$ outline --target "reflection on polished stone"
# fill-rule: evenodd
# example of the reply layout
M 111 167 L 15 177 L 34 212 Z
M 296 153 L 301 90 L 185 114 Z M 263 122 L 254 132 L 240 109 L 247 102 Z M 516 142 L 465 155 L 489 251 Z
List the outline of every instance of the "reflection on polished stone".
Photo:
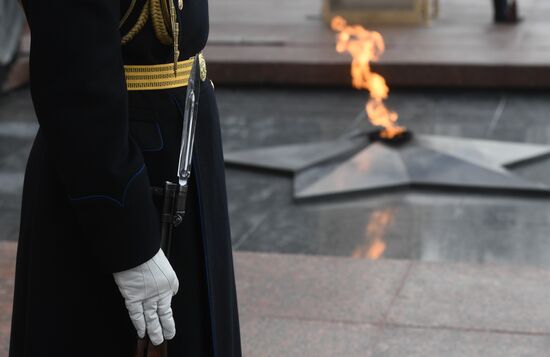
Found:
M 367 258 L 380 250 L 380 243 L 369 235 L 378 230 L 367 227 L 379 222 L 385 248 L 381 258 L 468 263 L 529 265 L 550 268 L 550 245 L 547 240 L 550 229 L 550 205 L 544 195 L 503 195 L 450 189 L 444 190 L 392 190 L 375 194 L 342 195 L 320 200 L 292 200 L 293 187 L 300 178 L 311 183 L 312 177 L 330 172 L 343 162 L 337 162 L 311 166 L 295 177 L 229 165 L 227 171 L 231 221 L 236 250 L 307 255 L 352 256 Z M 218 89 L 222 116 L 225 156 L 231 151 L 312 142 L 326 142 L 350 131 L 350 120 L 362 106 L 364 98 L 353 90 L 299 90 L 247 88 L 243 89 Z M 413 129 L 415 133 L 542 144 L 550 143 L 550 94 L 546 92 L 415 90 L 394 90 L 390 104 L 401 114 L 403 125 Z M 513 172 L 524 178 L 550 185 L 550 160 L 539 160 L 512 168 Z M 494 114 L 503 99 L 507 103 L 500 119 L 494 126 Z M 392 212 L 390 220 L 381 219 L 388 211 Z
M 300 199 L 358 192 L 374 192 L 386 189 L 404 187 L 464 189 L 470 191 L 527 192 L 550 193 L 550 187 L 544 184 L 525 180 L 510 171 L 506 168 L 550 155 L 550 146 L 437 136 L 417 135 L 411 141 L 403 145 L 389 145 L 382 142 L 376 142 L 366 145 L 360 143 L 360 137 L 348 138 L 348 145 L 342 139 L 329 143 L 294 145 L 238 151 L 226 154 L 226 162 L 230 164 L 290 172 L 295 175 L 294 197 Z M 349 157 L 353 149 L 356 153 Z
M 350 200 L 333 200 L 296 204 L 283 210 L 274 210 L 267 223 L 254 230 L 240 246 L 239 250 L 294 254 L 345 256 L 370 259 L 388 258 L 427 261 L 447 261 L 476 263 L 529 265 L 550 268 L 550 245 L 548 241 L 548 230 L 550 219 L 547 200 L 531 198 L 504 197 L 481 195 L 443 195 L 439 193 L 414 192 L 402 194 L 390 193 Z
M 382 257 L 386 250 L 387 246 L 385 239 L 388 231 L 395 218 L 395 209 L 389 208 L 378 211 L 375 211 L 371 214 L 367 225 L 365 229 L 365 239 L 364 244 L 359 245 L 354 248 L 351 255 L 355 258 L 359 258 L 378 259 Z

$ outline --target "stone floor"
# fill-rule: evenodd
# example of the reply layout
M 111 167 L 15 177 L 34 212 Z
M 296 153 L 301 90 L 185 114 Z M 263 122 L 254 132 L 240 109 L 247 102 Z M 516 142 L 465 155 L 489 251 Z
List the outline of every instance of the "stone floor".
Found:
M 383 74 L 391 85 L 409 86 L 518 88 L 548 88 L 550 84 L 550 43 L 547 35 L 550 30 L 548 19 L 550 2 L 542 0 L 518 0 L 518 8 L 523 21 L 516 25 L 493 25 L 492 0 L 440 0 L 440 15 L 428 26 L 405 26 L 368 24 L 368 29 L 379 31 L 385 38 L 386 52 L 374 68 Z M 209 63 L 209 70 L 217 80 L 232 84 L 239 83 L 315 84 L 348 86 L 350 56 L 335 53 L 335 34 L 323 23 L 321 11 L 324 0 L 241 0 L 237 1 L 211 0 L 211 34 L 206 52 Z
M 550 227 L 550 206 L 544 197 L 485 195 L 476 193 L 404 191 L 309 203 L 294 203 L 291 198 L 292 182 L 290 177 L 246 170 L 227 169 L 227 178 L 230 214 L 235 250 L 365 257 L 374 243 L 381 240 L 387 246 L 383 257 L 434 261 L 493 262 L 550 267 L 550 245 L 547 238 Z M 330 139 L 346 132 L 360 109 L 364 98 L 362 94 L 345 90 L 304 90 L 218 88 L 225 151 L 237 149 Z M 397 91 L 391 94 L 390 105 L 400 113 L 403 124 L 418 133 L 436 134 L 543 144 L 550 143 L 550 95 L 539 92 L 454 91 Z M 37 127 L 28 92 L 20 91 L 0 99 L 0 240 L 16 240 L 22 180 L 26 158 Z M 550 184 L 550 159 L 517 168 L 516 173 L 533 180 Z
M 245 357 L 283 356 L 288 357 L 331 357 L 338 356 L 361 357 L 520 357 L 546 357 L 550 348 L 550 309 L 547 287 L 550 282 L 550 271 L 530 268 L 432 263 L 387 259 L 375 261 L 345 258 L 236 252 L 235 256 L 236 274 L 240 310 L 243 353 Z M 7 357 L 13 281 L 15 242 L 0 242 L 0 357 Z
M 391 260 L 370 261 L 341 258 L 249 253 L 236 253 L 236 262 L 245 356 L 354 356 L 446 357 L 547 356 L 550 348 L 549 295 L 546 286 L 550 281 L 549 270 L 457 264 L 425 263 Z
M 545 356 L 550 347 L 549 275 L 550 251 L 547 234 L 550 229 L 550 209 L 548 199 L 540 197 L 448 192 L 402 191 L 317 202 L 295 203 L 291 197 L 291 178 L 264 172 L 227 169 L 227 180 L 233 244 L 237 254 L 237 276 L 243 324 L 243 339 L 247 356 L 509 356 Z M 363 105 L 364 95 L 350 90 L 270 89 L 217 88 L 225 150 L 332 139 L 346 132 Z M 541 92 L 485 91 L 400 91 L 392 92 L 389 105 L 400 113 L 403 124 L 416 132 L 545 144 L 550 143 L 550 95 Z M 14 252 L 17 238 L 21 187 L 26 158 L 37 126 L 27 90 L 0 97 L 0 294 L 0 357 L 6 348 Z M 514 170 L 518 174 L 550 185 L 550 161 L 543 160 Z M 372 251 L 383 247 L 380 261 L 371 262 Z
M 291 199 L 292 181 L 289 177 L 245 170 L 228 169 L 228 182 L 234 243 L 237 250 L 365 257 L 375 242 L 382 240 L 386 247 L 383 257 L 432 261 L 493 262 L 550 267 L 550 245 L 547 238 L 550 227 L 550 207 L 546 198 L 538 197 L 488 195 L 450 191 L 434 192 L 410 191 L 390 192 L 373 196 L 358 195 L 352 199 L 330 200 L 313 203 L 294 203 Z M 347 131 L 364 99 L 361 95 L 350 91 L 274 90 L 251 90 L 223 89 L 219 94 L 226 153 L 230 150 L 302 142 L 310 142 L 334 138 Z M 546 144 L 550 142 L 549 94 L 534 92 L 425 91 L 398 91 L 391 94 L 390 105 L 400 113 L 403 124 L 418 133 L 434 134 Z M 514 170 L 517 174 L 539 182 L 550 183 L 550 161 L 542 161 Z

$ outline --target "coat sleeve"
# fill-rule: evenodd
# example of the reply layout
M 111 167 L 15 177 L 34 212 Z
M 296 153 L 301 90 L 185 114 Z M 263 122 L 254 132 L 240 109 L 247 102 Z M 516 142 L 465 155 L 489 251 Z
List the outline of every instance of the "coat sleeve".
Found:
M 160 245 L 159 220 L 151 197 L 147 169 L 138 146 L 129 138 L 127 98 L 118 26 L 120 13 L 119 2 L 112 0 L 25 0 L 24 3 L 32 34 L 31 55 L 31 92 L 41 131 L 46 143 L 48 159 L 55 167 L 74 216 L 66 218 L 67 224 L 75 221 L 81 230 L 85 245 L 103 269 L 112 272 L 124 270 L 138 265 L 155 255 Z

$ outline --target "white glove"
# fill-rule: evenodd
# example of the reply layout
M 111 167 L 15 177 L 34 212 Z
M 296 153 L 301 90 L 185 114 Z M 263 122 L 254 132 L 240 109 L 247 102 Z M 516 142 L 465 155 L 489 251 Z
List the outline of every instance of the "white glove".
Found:
M 146 331 L 149 338 L 154 345 L 159 345 L 165 340 L 174 338 L 176 331 L 171 306 L 172 296 L 178 292 L 179 282 L 175 273 L 163 251 L 159 250 L 157 254 L 148 261 L 134 268 L 113 274 L 116 283 L 123 297 L 131 319 L 139 337 L 144 338 Z

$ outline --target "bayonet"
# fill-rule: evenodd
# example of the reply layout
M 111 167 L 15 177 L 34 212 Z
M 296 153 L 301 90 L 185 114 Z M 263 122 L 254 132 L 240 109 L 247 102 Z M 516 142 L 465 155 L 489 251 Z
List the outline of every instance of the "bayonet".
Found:
M 170 251 L 173 228 L 178 226 L 183 220 L 188 189 L 188 185 L 191 172 L 191 165 L 195 132 L 197 121 L 199 100 L 200 96 L 201 75 L 200 64 L 200 55 L 196 55 L 193 63 L 188 82 L 184 109 L 183 114 L 183 123 L 178 167 L 177 172 L 178 183 L 166 181 L 163 193 L 163 206 L 161 216 L 161 245 L 166 255 L 170 257 Z
M 182 223 L 185 212 L 185 208 L 188 189 L 189 179 L 191 175 L 191 165 L 195 131 L 197 123 L 198 109 L 200 94 L 200 88 L 203 76 L 201 74 L 201 59 L 199 53 L 194 59 L 188 82 L 183 115 L 183 123 L 180 152 L 177 173 L 177 183 L 166 181 L 163 188 L 153 187 L 153 194 L 162 197 L 161 218 L 160 216 L 161 228 L 161 247 L 168 258 L 170 258 L 171 244 L 174 228 Z M 155 356 L 166 357 L 167 353 L 166 342 L 156 347 L 151 344 L 147 338 L 139 342 L 135 357 L 146 356 L 151 357 Z
M 196 119 L 198 112 L 198 101 L 200 94 L 200 88 L 201 80 L 199 55 L 196 55 L 192 67 L 187 88 L 186 98 L 184 112 L 182 135 L 182 142 L 180 152 L 177 176 L 179 181 L 180 186 L 186 185 L 190 176 L 190 170 L 196 123 Z

